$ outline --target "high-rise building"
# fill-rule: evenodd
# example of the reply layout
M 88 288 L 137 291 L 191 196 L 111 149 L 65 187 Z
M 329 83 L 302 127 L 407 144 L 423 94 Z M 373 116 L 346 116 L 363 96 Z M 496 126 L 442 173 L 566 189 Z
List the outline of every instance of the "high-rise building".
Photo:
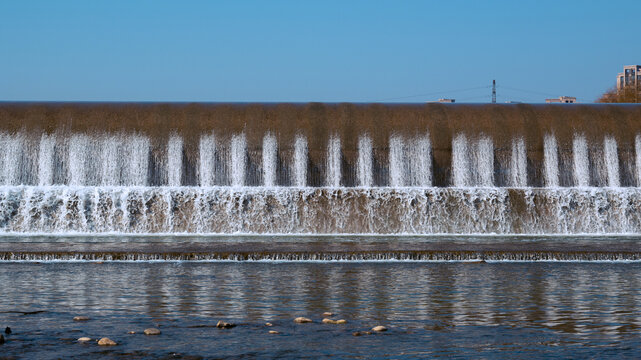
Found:
M 641 65 L 628 65 L 623 68 L 624 71 L 618 74 L 617 79 L 617 90 L 620 90 L 626 87 L 630 86 L 637 89 L 641 89 Z

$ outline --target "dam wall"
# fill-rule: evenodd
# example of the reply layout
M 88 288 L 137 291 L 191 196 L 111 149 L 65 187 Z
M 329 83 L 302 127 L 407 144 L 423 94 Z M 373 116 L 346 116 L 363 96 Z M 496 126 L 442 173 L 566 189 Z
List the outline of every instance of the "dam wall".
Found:
M 407 105 L 371 104 L 182 104 L 130 103 L 0 103 L 0 232 L 159 233 L 373 233 L 377 234 L 492 233 L 633 233 L 641 230 L 639 203 L 641 180 L 641 107 L 632 105 L 459 105 L 429 104 Z

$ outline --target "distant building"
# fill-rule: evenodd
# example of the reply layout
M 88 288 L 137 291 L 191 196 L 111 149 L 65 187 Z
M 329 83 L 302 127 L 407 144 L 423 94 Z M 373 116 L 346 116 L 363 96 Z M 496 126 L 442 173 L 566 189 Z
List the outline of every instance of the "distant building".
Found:
M 629 66 L 624 66 L 623 71 L 617 75 L 617 90 L 620 90 L 626 87 L 630 86 L 634 88 L 641 88 L 641 65 L 627 65 Z
M 546 103 L 576 103 L 576 97 L 564 96 L 560 96 L 562 97 L 550 99 L 545 99 Z
M 446 99 L 442 98 L 435 101 L 428 101 L 428 103 L 455 103 L 455 99 Z

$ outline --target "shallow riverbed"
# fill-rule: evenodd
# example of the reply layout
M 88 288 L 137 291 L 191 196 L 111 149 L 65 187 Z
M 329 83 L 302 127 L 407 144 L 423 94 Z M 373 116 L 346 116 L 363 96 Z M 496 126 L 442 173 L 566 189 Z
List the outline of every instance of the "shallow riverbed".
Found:
M 0 282 L 3 294 L 0 303 L 0 327 L 10 326 L 13 332 L 0 347 L 2 356 L 22 358 L 84 358 L 96 356 L 139 358 L 240 357 L 273 357 L 296 358 L 307 356 L 346 357 L 372 356 L 401 358 L 458 356 L 471 358 L 486 357 L 634 357 L 641 346 L 641 263 L 514 263 L 296 262 L 138 262 L 134 263 L 0 262 Z M 94 341 L 83 344 L 75 340 L 83 336 L 95 339 L 106 336 L 119 343 L 113 347 L 100 347 Z M 346 325 L 322 325 L 322 312 L 335 312 L 334 319 L 347 319 Z M 354 332 L 368 330 L 376 325 L 386 325 L 390 330 L 379 334 L 353 336 Z M 237 323 L 234 329 L 219 329 L 214 326 L 220 320 Z M 142 330 L 155 326 L 163 332 L 158 336 L 144 336 Z M 294 324 L 293 318 L 304 315 L 315 321 L 310 324 Z M 74 322 L 72 318 L 78 315 L 89 316 L 89 322 Z M 269 329 L 279 331 L 278 335 L 268 334 Z

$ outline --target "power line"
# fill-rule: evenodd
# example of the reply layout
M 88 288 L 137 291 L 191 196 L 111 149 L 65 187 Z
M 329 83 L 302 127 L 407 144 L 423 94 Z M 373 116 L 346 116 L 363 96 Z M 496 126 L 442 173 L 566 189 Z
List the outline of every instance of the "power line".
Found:
M 512 87 L 495 85 L 493 81 L 493 85 L 481 86 L 468 88 L 458 89 L 443 91 L 405 96 L 389 98 L 375 100 L 372 102 L 383 102 L 393 100 L 398 100 L 414 98 L 419 97 L 425 97 L 437 95 L 449 94 L 465 92 L 474 90 L 487 89 L 492 88 L 492 94 L 491 101 L 495 102 L 496 101 L 494 97 L 497 89 L 499 88 L 502 89 L 537 95 L 542 96 L 549 96 L 554 97 L 559 94 L 548 93 L 534 90 L 521 89 Z M 462 101 L 475 98 L 488 97 L 486 96 L 476 96 L 471 98 L 459 99 Z
M 458 101 L 464 101 L 478 99 L 485 99 L 489 100 L 490 98 L 490 96 L 488 95 L 478 95 L 480 96 L 476 96 L 468 97 L 460 99 L 456 99 L 458 103 Z
M 374 102 L 380 102 L 392 100 L 409 99 L 407 98 L 422 97 L 436 95 L 450 93 L 462 92 L 489 88 L 490 86 L 479 86 L 481 87 L 468 88 L 464 89 L 460 89 L 445 91 L 441 91 L 430 93 L 407 96 L 399 97 L 374 100 Z
M 545 96 L 557 96 L 557 94 L 547 93 L 537 91 L 521 89 L 504 86 L 499 86 L 503 89 L 513 90 L 516 91 L 528 93 Z

